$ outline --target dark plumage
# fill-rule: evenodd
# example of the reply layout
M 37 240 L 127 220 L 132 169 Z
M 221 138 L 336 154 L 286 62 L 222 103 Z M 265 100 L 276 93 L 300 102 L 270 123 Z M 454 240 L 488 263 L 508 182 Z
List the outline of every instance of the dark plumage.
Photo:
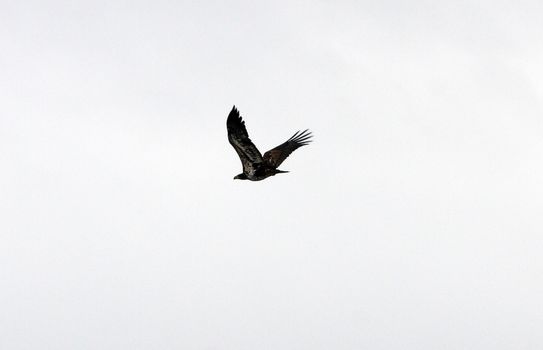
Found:
M 277 168 L 293 151 L 300 147 L 310 143 L 312 135 L 308 130 L 302 132 L 298 131 L 289 139 L 280 145 L 268 151 L 262 156 L 260 152 L 252 142 L 249 137 L 244 122 L 235 106 L 234 106 L 227 119 L 227 129 L 229 141 L 236 151 L 242 163 L 243 168 L 243 172 L 233 178 L 246 180 L 259 181 L 279 173 L 287 173 Z

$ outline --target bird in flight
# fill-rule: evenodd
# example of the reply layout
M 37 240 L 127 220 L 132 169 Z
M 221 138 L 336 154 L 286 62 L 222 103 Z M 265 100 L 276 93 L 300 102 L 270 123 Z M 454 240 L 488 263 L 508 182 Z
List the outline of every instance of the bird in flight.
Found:
M 262 156 L 260 152 L 249 138 L 245 125 L 235 105 L 229 114 L 227 121 L 227 126 L 228 140 L 237 153 L 241 161 L 243 169 L 242 173 L 234 177 L 234 179 L 257 181 L 263 180 L 268 177 L 280 173 L 285 173 L 289 172 L 277 169 L 282 162 L 295 150 L 300 147 L 310 143 L 312 135 L 307 129 L 302 132 L 298 131 L 289 139 L 280 145 L 268 151 Z

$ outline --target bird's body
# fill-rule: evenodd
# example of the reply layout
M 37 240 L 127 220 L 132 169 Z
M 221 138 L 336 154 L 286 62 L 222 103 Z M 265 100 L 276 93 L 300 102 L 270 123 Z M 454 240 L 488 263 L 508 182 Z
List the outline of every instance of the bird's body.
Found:
M 234 106 L 229 115 L 227 121 L 227 129 L 229 142 L 234 147 L 242 163 L 243 168 L 243 172 L 233 179 L 239 179 L 255 181 L 259 181 L 279 173 L 285 173 L 288 172 L 277 169 L 280 164 L 296 149 L 309 143 L 312 136 L 308 130 L 295 133 L 289 140 L 267 152 L 262 156 L 260 152 L 252 142 L 249 137 L 244 122 L 235 106 Z
M 289 171 L 282 171 L 274 168 L 270 166 L 262 165 L 252 173 L 242 173 L 236 176 L 235 179 L 243 179 L 254 181 L 258 181 L 263 180 L 270 176 L 273 176 L 278 173 L 286 173 Z

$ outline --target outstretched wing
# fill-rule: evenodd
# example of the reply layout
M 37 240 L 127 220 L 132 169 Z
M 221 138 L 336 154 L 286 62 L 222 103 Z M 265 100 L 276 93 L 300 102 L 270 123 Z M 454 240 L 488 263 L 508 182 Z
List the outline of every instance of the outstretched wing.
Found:
M 227 125 L 228 139 L 230 143 L 234 148 L 238 154 L 242 163 L 244 173 L 254 173 L 259 168 L 263 161 L 261 153 L 252 142 L 249 137 L 244 122 L 235 106 L 234 106 L 227 119 Z
M 307 129 L 302 132 L 298 131 L 288 140 L 282 144 L 266 152 L 263 157 L 264 162 L 276 168 L 295 150 L 300 147 L 309 144 L 311 141 L 312 134 Z

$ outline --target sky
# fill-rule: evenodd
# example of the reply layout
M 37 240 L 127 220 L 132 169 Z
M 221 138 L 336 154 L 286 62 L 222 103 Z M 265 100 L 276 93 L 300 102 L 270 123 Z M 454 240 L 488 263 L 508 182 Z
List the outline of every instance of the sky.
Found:
M 314 350 L 395 349 L 541 349 L 543 345 L 543 185 L 541 180 L 543 145 L 543 4 L 539 1 L 203 1 L 0 1 L 0 162 L 0 349 L 169 349 L 200 350 L 309 349 Z M 286 140 L 297 130 L 310 128 L 315 142 L 294 152 L 280 168 L 291 171 L 259 182 L 232 180 L 242 166 L 226 135 L 226 117 L 234 104 L 239 108 L 252 139 L 263 153 Z

